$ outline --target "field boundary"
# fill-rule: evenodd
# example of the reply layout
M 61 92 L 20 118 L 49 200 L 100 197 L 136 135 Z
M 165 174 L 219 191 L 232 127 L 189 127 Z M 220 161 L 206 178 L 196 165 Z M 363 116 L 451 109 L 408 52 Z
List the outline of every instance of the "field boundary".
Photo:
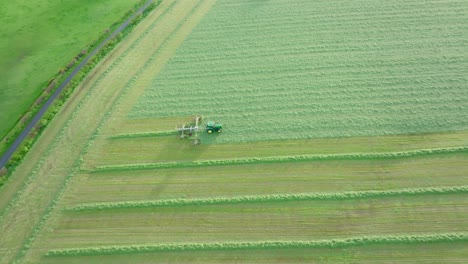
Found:
M 16 166 L 26 154 L 31 146 L 37 140 L 38 136 L 36 135 L 22 150 L 18 161 L 13 164 L 9 164 L 10 161 L 14 154 L 26 140 L 27 137 L 44 117 L 49 113 L 50 108 L 57 103 L 57 99 L 71 83 L 73 87 L 66 92 L 64 101 L 79 83 L 72 80 L 84 69 L 81 77 L 84 78 L 92 69 L 99 59 L 93 61 L 93 57 L 98 56 L 103 53 L 102 58 L 106 55 L 114 48 L 117 42 L 113 41 L 118 38 L 119 34 L 126 31 L 129 27 L 139 22 L 138 18 L 140 16 L 158 5 L 161 1 L 149 0 L 142 4 L 131 16 L 125 19 L 123 23 L 101 42 L 97 43 L 95 48 L 82 60 L 54 91 L 47 99 L 46 101 L 34 115 L 11 144 L 6 149 L 0 156 L 0 169 L 5 167 L 8 171 L 6 178 L 10 175 Z M 47 117 L 46 125 L 42 125 L 38 132 L 39 135 L 44 129 L 51 117 Z M 6 180 L 0 178 L 0 186 Z M 57 107 L 61 107 L 60 103 Z M 88 69 L 85 68 L 90 65 Z M 52 116 L 56 114 L 55 111 Z
M 31 174 L 27 178 L 12 198 L 7 206 L 2 210 L 0 210 L 0 222 L 6 214 L 15 204 L 19 197 L 27 187 L 34 179 L 40 167 L 44 165 L 45 160 L 48 158 L 52 151 L 58 143 L 63 137 L 65 133 L 66 128 L 68 128 L 74 119 L 78 112 L 87 101 L 91 95 L 103 78 L 107 75 L 108 70 L 97 79 L 87 92 L 76 108 L 71 114 L 69 119 L 65 123 L 63 127 L 59 132 L 57 137 L 55 137 L 51 144 L 49 144 L 47 148 L 45 153 L 34 167 Z M 126 56 L 126 55 L 130 49 L 129 47 L 108 69 L 112 69 L 120 61 L 122 56 Z M 4 186 L 0 184 L 0 190 Z M 139 42 L 138 38 L 135 42 Z
M 126 21 L 145 4 L 148 0 L 140 0 L 120 18 L 106 29 L 93 41 L 85 44 L 82 50 L 65 65 L 64 63 L 62 68 L 57 69 L 57 73 L 50 78 L 46 85 L 40 85 L 44 87 L 41 92 L 21 115 L 21 116 L 16 123 L 12 125 L 11 129 L 2 137 L 0 137 L 0 154 L 7 150 L 9 146 L 13 143 L 12 141 L 20 134 L 27 124 L 46 102 L 49 97 L 53 94 L 56 89 L 68 76 L 84 59 L 89 52 L 93 50 L 104 41 L 113 34 L 113 33 L 120 25 Z M 33 130 L 33 133 L 41 132 Z M 21 120 L 24 124 L 19 124 Z M 41 130 L 41 128 L 36 128 L 36 130 Z
M 33 179 L 39 168 L 43 165 L 45 161 L 49 156 L 59 141 L 64 136 L 66 128 L 68 128 L 73 120 L 74 120 L 78 112 L 89 99 L 97 87 L 101 82 L 108 74 L 122 59 L 122 58 L 127 56 L 130 50 L 136 46 L 141 40 L 143 36 L 140 35 L 109 67 L 91 86 L 87 91 L 85 95 L 70 115 L 70 117 L 65 123 L 63 127 L 59 132 L 57 137 L 55 137 L 51 144 L 49 144 L 47 148 L 45 153 L 34 167 L 30 176 L 26 180 L 20 189 L 16 192 L 15 196 L 11 200 L 9 206 L 3 210 L 0 210 L 0 221 L 10 206 L 17 200 L 17 198 L 21 193 Z M 155 21 L 151 25 L 142 35 L 147 35 L 149 30 L 155 27 Z M 4 186 L 0 185 L 0 189 Z M 160 19 L 158 18 L 156 22 Z
M 84 172 L 93 173 L 115 171 L 140 170 L 192 167 L 220 166 L 231 165 L 261 164 L 268 163 L 278 163 L 297 162 L 314 161 L 337 160 L 352 160 L 375 159 L 392 159 L 407 158 L 430 155 L 443 154 L 468 153 L 468 146 L 463 146 L 460 147 L 424 149 L 395 152 L 356 153 L 336 154 L 319 154 L 301 155 L 281 156 L 257 157 L 233 159 L 215 160 L 204 160 L 189 162 L 173 162 L 151 163 L 130 164 L 118 165 L 108 165 L 98 166 L 93 170 L 83 170 Z
M 206 250 L 229 250 L 264 249 L 269 250 L 276 249 L 299 248 L 339 248 L 370 245 L 407 244 L 435 243 L 446 242 L 468 242 L 468 233 L 443 233 L 438 234 L 379 236 L 371 236 L 355 237 L 340 239 L 301 241 L 267 241 L 245 242 L 192 243 L 168 244 L 135 245 L 127 246 L 109 246 L 82 248 L 60 249 L 50 251 L 45 255 L 49 257 L 66 256 L 106 255 L 125 254 L 131 254 L 157 252 L 205 251 Z

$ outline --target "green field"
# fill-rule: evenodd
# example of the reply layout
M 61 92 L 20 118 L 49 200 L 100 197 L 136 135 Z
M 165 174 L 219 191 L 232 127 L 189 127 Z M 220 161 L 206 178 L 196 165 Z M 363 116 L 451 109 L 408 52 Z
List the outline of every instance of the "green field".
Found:
M 59 1 L 40 0 L 31 2 L 4 1 L 0 10 L 0 78 L 1 82 L 0 87 L 0 139 L 6 135 L 28 108 L 47 86 L 48 82 L 60 69 L 64 67 L 91 42 L 95 40 L 107 29 L 118 20 L 138 2 L 137 0 L 99 1 L 91 1 L 84 4 L 80 1 Z
M 150 118 L 191 115 L 197 113 L 227 122 L 228 133 L 217 139 L 219 143 L 265 140 L 417 133 L 468 129 L 468 79 L 467 30 L 465 21 L 468 5 L 457 1 L 422 3 L 411 1 L 350 1 L 338 6 L 335 1 L 249 1 L 219 1 L 204 19 L 202 24 L 194 30 L 165 67 L 146 90 L 130 114 L 131 118 Z M 456 10 L 460 15 L 447 15 Z
M 94 70 L 78 88 L 61 112 L 50 124 L 0 192 L 0 262 L 35 263 L 434 263 L 465 263 L 468 259 L 468 174 L 467 80 L 464 73 L 468 67 L 466 27 L 468 4 L 456 1 L 294 1 L 164 0 Z M 202 145 L 196 146 L 170 132 L 179 124 L 191 121 L 194 115 L 204 115 L 204 123 L 212 118 L 225 124 L 223 134 L 201 134 Z

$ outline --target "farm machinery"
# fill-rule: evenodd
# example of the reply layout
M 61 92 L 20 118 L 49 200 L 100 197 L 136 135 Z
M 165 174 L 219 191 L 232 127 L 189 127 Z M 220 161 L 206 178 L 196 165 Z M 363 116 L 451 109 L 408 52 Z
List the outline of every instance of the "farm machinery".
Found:
M 206 132 L 209 134 L 212 134 L 214 132 L 222 133 L 222 124 L 217 123 L 213 121 L 209 121 L 207 124 L 206 128 Z
M 201 144 L 201 141 L 199 137 L 200 128 L 199 124 L 200 124 L 202 120 L 202 116 L 196 116 L 192 121 L 191 123 L 187 124 L 183 124 L 177 127 L 176 126 L 176 131 L 180 133 L 180 138 L 183 139 L 188 138 L 192 140 L 193 141 L 193 145 L 197 145 Z M 222 133 L 222 124 L 214 122 L 215 121 L 209 121 L 206 126 L 205 130 L 208 134 L 212 134 L 213 132 Z

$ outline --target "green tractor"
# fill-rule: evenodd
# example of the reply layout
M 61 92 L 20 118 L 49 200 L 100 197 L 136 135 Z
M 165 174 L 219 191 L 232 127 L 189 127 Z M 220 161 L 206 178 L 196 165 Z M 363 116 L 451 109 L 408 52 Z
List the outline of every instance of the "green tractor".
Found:
M 222 133 L 222 124 L 216 123 L 213 121 L 209 121 L 207 124 L 206 128 L 206 132 L 210 134 L 212 134 L 214 132 Z

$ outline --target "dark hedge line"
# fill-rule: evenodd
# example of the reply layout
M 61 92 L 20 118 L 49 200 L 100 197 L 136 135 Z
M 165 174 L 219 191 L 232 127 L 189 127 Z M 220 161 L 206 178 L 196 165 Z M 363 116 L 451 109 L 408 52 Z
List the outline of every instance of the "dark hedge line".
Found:
M 0 187 L 6 182 L 14 170 L 21 162 L 39 136 L 65 103 L 75 89 L 86 77 L 102 59 L 112 51 L 117 44 L 121 42 L 123 38 L 129 34 L 138 23 L 159 5 L 160 1 L 156 1 L 151 3 L 143 12 L 135 17 L 126 28 L 119 33 L 95 54 L 75 76 L 65 88 L 41 119 L 34 129 L 20 147 L 10 159 L 5 167 L 0 168 Z M 42 94 L 41 104 L 36 104 L 30 109 L 28 109 L 28 119 L 15 126 L 5 139 L 0 146 L 0 153 L 4 153 L 22 131 L 31 118 L 37 113 L 44 103 L 53 93 L 58 86 L 65 81 L 68 76 L 86 56 L 88 52 L 99 46 L 102 41 L 108 37 L 110 32 L 114 30 L 130 17 L 148 1 L 146 0 L 140 0 L 133 9 L 128 11 L 120 20 L 116 22 L 95 41 L 87 46 L 74 58 L 70 62 L 66 67 L 59 70 L 58 74 L 49 81 L 48 86 L 44 91 L 47 95 Z

